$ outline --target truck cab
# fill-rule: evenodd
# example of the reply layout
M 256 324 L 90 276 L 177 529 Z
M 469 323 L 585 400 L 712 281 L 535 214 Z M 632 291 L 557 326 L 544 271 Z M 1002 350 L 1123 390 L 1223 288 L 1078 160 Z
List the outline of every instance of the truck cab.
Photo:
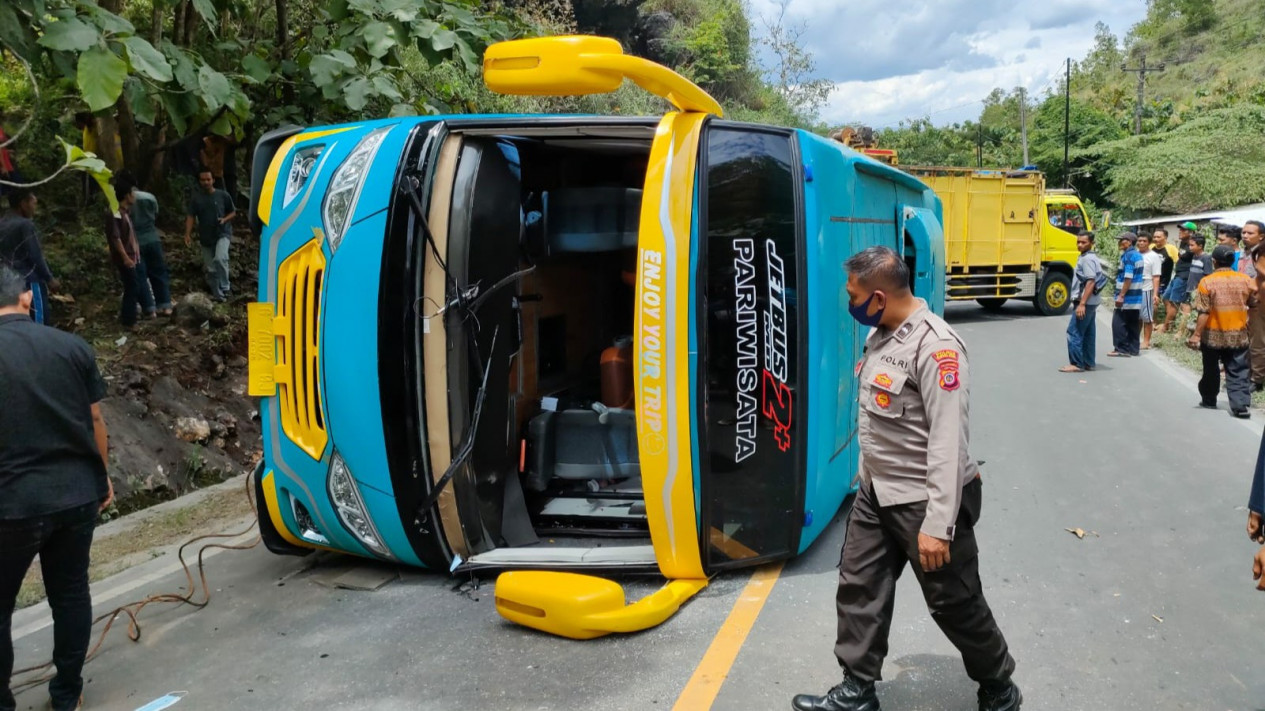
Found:
M 250 307 L 250 393 L 260 397 L 265 455 L 256 476 L 261 532 L 271 551 L 298 554 L 320 548 L 442 571 L 498 572 L 497 612 L 515 622 L 576 639 L 644 629 L 662 622 L 718 572 L 798 555 L 812 545 L 851 491 L 856 468 L 854 369 L 866 334 L 848 315 L 843 261 L 876 243 L 896 248 L 910 264 L 915 292 L 943 312 L 944 252 L 939 200 L 921 181 L 801 129 L 728 122 L 714 99 L 670 70 L 623 53 L 617 41 L 593 37 L 553 37 L 494 44 L 484 58 L 484 82 L 503 93 L 569 95 L 612 91 L 627 78 L 669 100 L 676 109 L 660 117 L 465 115 L 371 120 L 338 126 L 276 129 L 259 140 L 256 225 L 261 235 L 259 296 Z M 668 580 L 659 592 L 626 606 L 620 585 L 594 574 L 658 574 Z
M 1079 253 L 1076 248 L 1076 237 L 1081 230 L 1092 231 L 1093 227 L 1081 201 L 1073 190 L 1049 189 L 1044 194 L 1042 200 L 1042 218 L 1039 222 L 1041 239 L 1041 266 L 1043 274 L 1041 281 L 1041 290 L 1037 298 L 1038 307 L 1051 313 L 1062 314 L 1070 305 L 1071 285 Z

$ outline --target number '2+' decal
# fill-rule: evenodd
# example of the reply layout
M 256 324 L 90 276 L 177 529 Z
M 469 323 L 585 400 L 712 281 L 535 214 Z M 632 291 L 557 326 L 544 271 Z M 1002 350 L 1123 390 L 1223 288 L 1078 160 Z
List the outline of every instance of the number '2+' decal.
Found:
M 769 370 L 763 371 L 762 414 L 774 422 L 774 436 L 780 451 L 788 451 L 791 446 L 791 432 L 793 405 L 793 393 L 787 384 L 778 381 Z

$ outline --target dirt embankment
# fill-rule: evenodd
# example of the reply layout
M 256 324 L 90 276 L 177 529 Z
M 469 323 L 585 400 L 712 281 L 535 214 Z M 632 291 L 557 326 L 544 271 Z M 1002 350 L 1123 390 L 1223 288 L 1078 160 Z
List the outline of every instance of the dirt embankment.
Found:
M 54 325 L 84 337 L 94 348 L 109 391 L 102 405 L 110 435 L 110 475 L 115 484 L 118 513 L 136 510 L 251 469 L 261 455 L 257 400 L 246 396 L 246 305 L 256 294 L 258 242 L 245 230 L 236 232 L 230 253 L 233 296 L 227 303 L 216 304 L 206 295 L 197 246 L 185 247 L 177 231 L 167 231 L 163 241 L 170 270 L 175 316 L 141 320 L 130 333 L 117 322 L 121 288 L 110 262 L 102 233 L 90 227 L 61 231 L 50 217 L 43 237 L 50 265 L 63 285 L 52 306 Z

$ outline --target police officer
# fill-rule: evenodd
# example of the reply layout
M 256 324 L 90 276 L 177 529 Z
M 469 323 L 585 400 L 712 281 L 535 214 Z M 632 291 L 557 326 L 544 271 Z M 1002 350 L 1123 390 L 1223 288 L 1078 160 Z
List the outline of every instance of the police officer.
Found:
M 956 332 L 909 291 L 909 270 L 897 252 L 885 247 L 871 247 L 851 257 L 846 264 L 851 316 L 872 329 L 856 372 L 859 378 L 860 486 L 848 518 L 837 596 L 838 628 L 835 652 L 843 671 L 844 680 L 823 696 L 797 695 L 792 702 L 796 711 L 879 711 L 875 688 L 887 649 L 897 580 L 908 562 L 921 586 L 933 619 L 962 654 L 968 675 L 980 685 L 978 695 L 980 711 L 1015 711 L 1023 699 L 1011 677 L 1015 664 L 983 594 L 978 571 L 978 552 L 974 528 L 980 513 L 982 486 L 976 462 L 968 454 L 969 369 L 964 346 Z

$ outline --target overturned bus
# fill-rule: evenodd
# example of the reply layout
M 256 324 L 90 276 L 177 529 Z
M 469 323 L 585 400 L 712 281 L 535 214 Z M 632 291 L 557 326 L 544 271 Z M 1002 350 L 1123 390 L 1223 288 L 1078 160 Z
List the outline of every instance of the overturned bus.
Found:
M 848 316 L 843 262 L 870 245 L 890 245 L 909 262 L 916 293 L 942 312 L 945 268 L 938 198 L 919 180 L 807 131 L 726 121 L 714 99 L 672 71 L 624 53 L 613 39 L 559 36 L 495 44 L 485 53 L 485 82 L 500 93 L 571 95 L 613 91 L 627 78 L 668 100 L 677 109 L 660 117 L 473 115 L 400 118 L 271 131 L 257 145 L 254 223 L 261 236 L 258 302 L 249 305 L 250 393 L 260 397 L 265 454 L 256 475 L 259 523 L 268 548 L 281 554 L 326 549 L 443 571 L 497 571 L 497 611 L 513 621 L 577 639 L 643 629 L 663 621 L 719 571 L 795 556 L 815 541 L 852 490 L 856 464 L 854 370 L 866 332 Z M 595 574 L 659 573 L 669 581 L 662 590 L 626 607 L 622 587 Z

